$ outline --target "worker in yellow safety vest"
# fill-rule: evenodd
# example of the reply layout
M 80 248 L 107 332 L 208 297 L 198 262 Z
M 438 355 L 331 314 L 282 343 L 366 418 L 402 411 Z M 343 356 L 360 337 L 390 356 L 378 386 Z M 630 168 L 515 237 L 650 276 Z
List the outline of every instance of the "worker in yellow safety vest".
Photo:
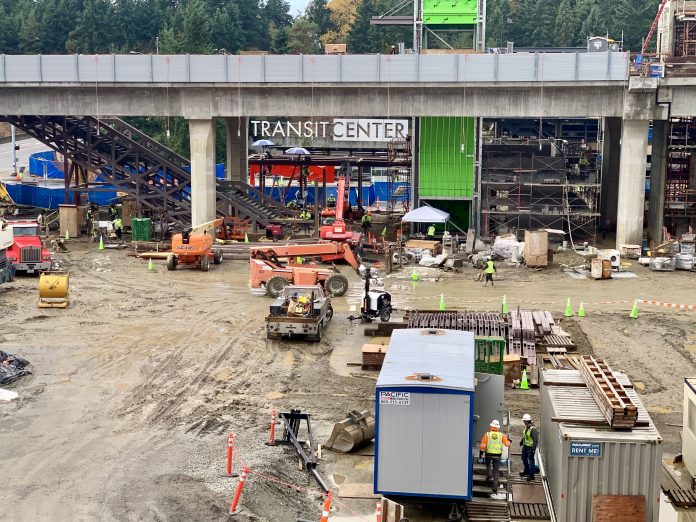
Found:
M 428 228 L 426 233 L 426 237 L 429 239 L 433 239 L 435 235 L 435 226 L 431 224 Z
M 118 240 L 121 240 L 122 236 L 123 226 L 121 218 L 117 217 L 113 220 L 113 227 Z
M 500 432 L 500 424 L 498 420 L 493 420 L 490 424 L 490 430 L 483 436 L 480 446 L 480 458 L 485 455 L 485 459 L 487 475 L 487 480 L 492 482 L 492 493 L 497 493 L 499 485 L 499 469 L 504 447 L 510 447 L 510 442 L 506 435 Z
M 312 216 L 310 212 L 306 208 L 304 209 L 303 209 L 299 216 L 301 220 L 303 220 L 307 221 L 312 219 Z M 308 223 L 303 223 L 303 226 L 305 233 L 309 233 L 312 226 Z
M 493 274 L 497 272 L 497 270 L 491 258 L 486 262 L 486 266 L 484 270 L 485 277 L 485 281 L 484 286 L 487 286 L 487 284 L 490 280 L 492 288 L 494 285 L 493 278 Z
M 522 460 L 524 467 L 524 471 L 520 472 L 520 476 L 526 476 L 528 481 L 533 481 L 536 472 L 535 453 L 538 443 L 538 432 L 532 421 L 531 415 L 525 413 L 522 418 L 525 426 L 520 443 L 522 447 Z

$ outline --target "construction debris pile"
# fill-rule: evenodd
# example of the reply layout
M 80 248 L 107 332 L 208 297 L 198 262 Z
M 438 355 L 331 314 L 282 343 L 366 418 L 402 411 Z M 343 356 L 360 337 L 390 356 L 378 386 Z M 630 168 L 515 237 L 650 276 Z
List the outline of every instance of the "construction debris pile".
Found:
M 32 374 L 28 369 L 29 362 L 22 358 L 12 354 L 0 351 L 0 384 L 10 384 L 22 376 Z
M 693 271 L 696 267 L 696 262 L 695 258 L 696 250 L 696 234 L 687 233 L 682 235 L 681 240 L 673 239 L 669 239 L 660 244 L 653 247 L 649 253 L 649 257 L 641 257 L 639 262 L 644 265 L 648 265 L 651 270 L 656 271 L 669 271 L 682 270 Z

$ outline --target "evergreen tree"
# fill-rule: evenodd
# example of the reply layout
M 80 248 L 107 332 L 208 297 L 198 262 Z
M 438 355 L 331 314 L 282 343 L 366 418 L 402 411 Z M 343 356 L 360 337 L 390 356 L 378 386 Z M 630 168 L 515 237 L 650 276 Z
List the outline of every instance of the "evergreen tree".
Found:
M 358 54 L 374 52 L 387 52 L 386 49 L 379 49 L 379 39 L 374 27 L 370 23 L 371 18 L 377 15 L 377 10 L 374 0 L 362 0 L 357 8 L 357 15 L 354 23 L 347 36 L 346 42 L 348 50 L 351 54 Z
M 78 13 L 74 28 L 69 34 L 65 46 L 67 51 L 73 53 L 107 53 L 111 51 L 113 41 L 111 34 L 113 27 L 112 22 L 112 4 L 107 0 L 83 0 L 82 10 Z
M 541 47 L 553 45 L 555 26 L 555 0 L 537 0 L 533 10 L 535 22 L 531 35 L 533 47 Z
M 25 14 L 21 27 L 19 38 L 19 50 L 24 54 L 38 54 L 43 52 L 42 38 L 42 30 L 36 7 L 31 7 Z
M 327 6 L 327 0 L 310 0 L 305 11 L 305 18 L 311 23 L 315 24 L 321 35 L 336 29 L 335 25 L 331 18 L 331 13 Z
M 569 47 L 575 45 L 575 33 L 577 29 L 577 24 L 574 19 L 575 15 L 575 10 L 571 0 L 561 0 L 556 16 L 555 25 L 556 30 L 555 34 L 554 45 L 561 47 Z
M 318 26 L 303 17 L 297 17 L 294 22 L 288 33 L 288 52 L 295 54 L 320 54 L 322 49 L 321 44 L 319 39 L 320 35 Z
M 212 43 L 215 49 L 225 50 L 230 53 L 235 54 L 241 49 L 239 11 L 237 7 L 234 3 L 229 3 L 215 9 L 211 18 L 211 35 Z
M 292 24 L 292 16 L 289 15 L 290 4 L 284 0 L 267 0 L 265 5 L 263 7 L 263 17 L 266 24 L 268 25 L 272 23 L 276 29 L 284 29 L 289 28 Z

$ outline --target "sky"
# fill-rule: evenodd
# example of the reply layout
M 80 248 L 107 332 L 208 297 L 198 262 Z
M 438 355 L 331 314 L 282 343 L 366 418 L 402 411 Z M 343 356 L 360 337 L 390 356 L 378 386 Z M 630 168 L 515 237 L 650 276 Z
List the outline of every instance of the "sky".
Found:
M 298 15 L 298 10 L 301 14 L 310 0 L 288 0 L 291 7 L 290 10 L 290 14 L 294 17 Z

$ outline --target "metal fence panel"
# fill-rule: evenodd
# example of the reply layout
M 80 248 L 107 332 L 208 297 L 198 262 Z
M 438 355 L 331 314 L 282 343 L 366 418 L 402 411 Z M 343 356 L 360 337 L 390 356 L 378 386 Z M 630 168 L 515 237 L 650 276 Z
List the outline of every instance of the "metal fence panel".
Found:
M 630 59 L 628 51 L 621 53 L 612 53 L 609 71 L 609 80 L 627 80 L 629 75 Z
M 457 55 L 420 55 L 418 61 L 418 77 L 421 81 L 440 82 L 457 82 Z
M 340 81 L 340 56 L 322 55 L 307 55 L 302 57 L 302 73 L 303 81 L 308 82 L 336 82 Z
M 575 81 L 575 53 L 549 53 L 539 55 L 538 70 L 538 80 L 546 82 L 551 81 Z
M 114 55 L 114 65 L 115 71 L 114 76 L 116 82 L 146 83 L 152 81 L 151 61 L 149 55 Z
M 184 55 L 154 55 L 152 61 L 153 73 L 153 80 L 156 82 L 174 83 L 179 82 L 188 82 L 188 57 Z
M 496 75 L 495 66 L 497 55 L 466 55 L 458 55 L 459 63 L 458 72 L 459 70 L 459 81 L 466 82 L 490 82 L 495 81 Z
M 192 55 L 189 57 L 190 71 L 190 81 L 198 83 L 211 82 L 227 82 L 226 65 L 226 55 Z
M 584 81 L 597 80 L 604 80 L 607 76 L 607 53 L 597 53 L 594 52 L 590 53 L 578 54 L 578 78 Z
M 497 81 L 534 81 L 536 77 L 535 67 L 537 58 L 535 54 L 529 53 L 521 53 L 517 54 L 503 54 L 498 56 L 498 70 Z
M 379 70 L 380 64 L 378 55 L 365 55 L 361 56 L 355 55 L 345 55 L 341 57 L 341 81 L 353 83 L 358 82 L 374 82 L 379 81 Z
M 19 81 L 20 82 L 36 82 L 40 81 L 40 59 L 38 55 L 29 55 L 25 56 L 19 55 L 5 55 L 5 74 L 7 82 Z
M 0 55 L 0 82 L 4 82 L 6 81 L 5 72 L 5 55 Z
M 231 55 L 227 56 L 228 68 L 228 80 L 235 83 L 239 82 L 258 83 L 265 81 L 264 76 L 264 55 L 253 55 L 235 56 Z
M 41 77 L 43 82 L 73 82 L 77 81 L 77 62 L 76 55 L 62 55 L 58 56 L 42 57 L 41 64 Z
M 302 56 L 267 55 L 265 58 L 265 81 L 281 83 L 290 82 L 302 82 Z
M 380 82 L 413 82 L 417 81 L 417 56 L 414 54 L 402 55 L 380 55 Z
M 114 59 L 113 55 L 78 55 L 78 62 L 79 82 L 114 82 Z

